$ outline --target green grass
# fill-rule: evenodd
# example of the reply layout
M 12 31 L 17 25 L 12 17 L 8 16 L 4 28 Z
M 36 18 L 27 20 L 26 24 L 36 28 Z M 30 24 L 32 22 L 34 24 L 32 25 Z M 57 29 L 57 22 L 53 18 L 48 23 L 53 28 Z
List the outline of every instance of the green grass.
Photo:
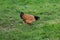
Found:
M 0 40 L 60 40 L 60 0 L 0 0 Z M 22 23 L 22 19 L 19 17 L 21 16 L 19 16 L 21 11 L 28 13 L 26 14 L 36 15 L 40 17 L 40 20 L 37 21 L 33 23 L 33 25 L 24 24 Z

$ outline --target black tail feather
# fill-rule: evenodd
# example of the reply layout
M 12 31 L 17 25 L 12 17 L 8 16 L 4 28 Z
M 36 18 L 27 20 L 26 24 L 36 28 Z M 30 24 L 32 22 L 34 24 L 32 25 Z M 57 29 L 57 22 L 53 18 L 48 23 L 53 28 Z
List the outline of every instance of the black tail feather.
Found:
M 37 16 L 33 16 L 35 17 L 35 20 L 39 20 L 41 18 Z

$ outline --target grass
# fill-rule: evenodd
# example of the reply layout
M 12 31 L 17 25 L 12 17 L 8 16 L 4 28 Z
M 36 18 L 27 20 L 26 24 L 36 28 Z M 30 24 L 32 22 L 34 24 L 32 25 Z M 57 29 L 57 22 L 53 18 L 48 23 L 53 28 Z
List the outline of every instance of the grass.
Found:
M 60 0 L 37 0 L 39 1 L 35 0 L 0 0 L 0 40 L 60 40 Z M 19 16 L 21 11 L 25 12 L 29 14 L 36 15 L 40 17 L 40 20 L 37 21 L 33 23 L 33 25 L 24 24 L 22 23 L 22 19 L 19 17 L 21 16 Z

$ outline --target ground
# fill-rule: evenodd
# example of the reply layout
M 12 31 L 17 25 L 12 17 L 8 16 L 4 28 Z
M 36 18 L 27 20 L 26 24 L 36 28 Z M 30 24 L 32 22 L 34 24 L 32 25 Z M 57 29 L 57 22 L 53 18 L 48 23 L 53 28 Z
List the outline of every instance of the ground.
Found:
M 60 40 L 60 0 L 0 0 L 0 40 Z M 20 13 L 21 11 L 25 12 L 25 13 L 37 16 L 41 17 L 39 18 L 41 19 L 35 22 L 31 25 L 25 24 L 22 23 L 22 19 L 20 17 Z

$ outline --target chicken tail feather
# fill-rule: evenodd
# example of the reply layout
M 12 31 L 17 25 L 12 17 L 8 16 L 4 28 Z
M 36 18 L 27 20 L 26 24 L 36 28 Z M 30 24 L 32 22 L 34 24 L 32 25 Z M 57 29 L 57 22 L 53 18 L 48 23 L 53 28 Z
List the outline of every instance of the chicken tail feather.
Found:
M 33 16 L 35 17 L 35 20 L 39 20 L 41 18 L 37 16 Z

